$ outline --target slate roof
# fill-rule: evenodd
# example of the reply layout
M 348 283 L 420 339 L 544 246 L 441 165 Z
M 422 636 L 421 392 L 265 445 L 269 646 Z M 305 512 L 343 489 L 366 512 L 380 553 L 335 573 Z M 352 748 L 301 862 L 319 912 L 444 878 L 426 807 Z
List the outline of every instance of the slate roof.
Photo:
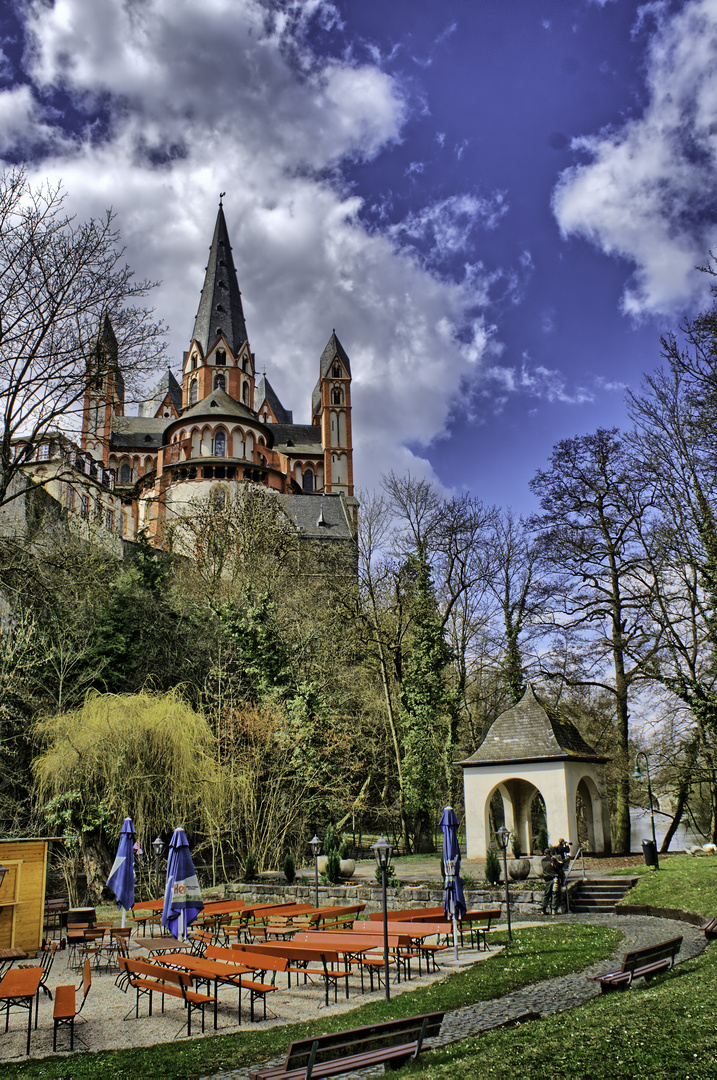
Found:
M 180 418 L 182 422 L 205 418 L 215 421 L 224 416 L 249 420 L 261 426 L 264 432 L 275 426 L 273 425 L 264 425 L 259 422 L 255 412 L 242 403 L 235 400 L 224 391 L 220 389 L 216 389 L 210 394 L 183 412 Z M 172 424 L 180 422 L 173 419 Z M 166 419 L 163 424 L 168 427 Z
M 339 494 L 312 495 L 294 494 L 284 494 L 280 496 L 282 507 L 293 522 L 301 531 L 302 535 L 317 538 L 335 540 L 340 539 L 353 540 L 353 532 L 347 516 L 345 504 Z
M 237 355 L 242 345 L 247 339 L 246 327 L 238 282 L 222 206 L 220 202 L 201 296 L 192 336 L 200 345 L 205 356 L 221 330 L 233 355 Z
M 274 436 L 274 448 L 279 451 L 290 455 L 322 453 L 323 449 L 321 442 L 321 428 L 317 425 L 272 424 L 271 426 Z
M 164 375 L 152 390 L 150 394 L 139 406 L 138 413 L 139 417 L 154 417 L 165 398 L 168 394 L 177 413 L 181 410 L 182 400 L 182 389 L 169 368 Z
M 260 414 L 262 405 L 266 399 L 270 407 L 278 424 L 292 424 L 293 418 L 293 413 L 283 407 L 268 379 L 263 375 L 256 387 L 255 397 L 256 405 L 256 412 Z
M 528 685 L 520 701 L 497 717 L 489 729 L 483 741 L 473 755 L 458 763 L 463 766 L 549 759 L 590 760 L 596 762 L 606 761 L 582 737 L 575 726 L 536 696 L 532 686 Z
M 344 365 L 349 378 L 351 374 L 349 359 L 334 330 L 328 342 L 321 355 L 320 362 L 320 375 L 312 394 L 312 414 L 316 413 L 320 404 L 321 396 L 320 388 L 321 380 L 325 378 L 335 357 L 338 356 Z
M 142 416 L 138 417 L 123 417 L 113 416 L 110 440 L 110 449 L 117 450 L 129 449 L 142 450 L 157 450 L 163 445 L 163 432 L 167 425 L 167 419 Z

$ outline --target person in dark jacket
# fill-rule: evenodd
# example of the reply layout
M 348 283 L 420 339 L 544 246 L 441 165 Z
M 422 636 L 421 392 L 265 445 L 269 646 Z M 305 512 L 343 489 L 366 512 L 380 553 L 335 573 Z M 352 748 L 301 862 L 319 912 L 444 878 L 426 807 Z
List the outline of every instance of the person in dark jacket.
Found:
M 541 906 L 541 910 L 544 915 L 553 914 L 558 914 L 561 898 L 564 875 L 564 841 L 560 840 L 556 847 L 546 849 L 542 861 L 542 868 L 545 887 Z

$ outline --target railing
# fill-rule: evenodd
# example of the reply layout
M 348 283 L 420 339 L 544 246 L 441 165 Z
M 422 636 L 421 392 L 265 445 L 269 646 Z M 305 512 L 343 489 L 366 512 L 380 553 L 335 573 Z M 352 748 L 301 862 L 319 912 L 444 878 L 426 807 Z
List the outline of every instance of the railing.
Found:
M 575 855 L 569 863 L 563 879 L 566 904 L 566 913 L 570 912 L 570 905 L 568 885 L 568 880 L 573 870 L 578 859 L 580 859 L 582 876 L 582 880 L 587 880 L 587 877 L 584 864 L 584 860 L 582 848 L 579 848 Z

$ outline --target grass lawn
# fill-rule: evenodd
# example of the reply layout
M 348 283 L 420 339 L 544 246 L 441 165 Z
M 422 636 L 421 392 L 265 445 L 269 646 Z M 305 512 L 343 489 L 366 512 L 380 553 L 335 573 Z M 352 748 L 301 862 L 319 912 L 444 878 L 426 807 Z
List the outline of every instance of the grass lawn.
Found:
M 658 906 L 686 910 L 709 917 L 717 914 L 717 856 L 692 856 L 679 854 L 659 857 L 660 867 L 658 871 L 652 871 L 645 865 L 629 868 L 629 876 L 640 876 L 639 883 L 625 896 L 625 902 L 630 904 Z M 625 876 L 626 871 L 613 871 L 614 874 Z
M 422 1065 L 407 1067 L 403 1075 L 419 1075 L 426 1080 L 457 1080 L 489 1077 L 526 1080 L 588 1080 L 606 1080 L 620 1077 L 629 1080 L 713 1080 L 717 1075 L 717 1028 L 714 1020 L 717 1009 L 717 946 L 712 944 L 701 957 L 685 963 L 649 986 L 636 985 L 628 990 L 598 997 L 588 1005 L 507 1031 L 494 1031 L 438 1052 L 427 1053 Z
M 251 1066 L 282 1054 L 292 1040 L 316 1032 L 325 1032 L 440 1009 L 447 1010 L 506 994 L 540 979 L 579 970 L 610 954 L 619 940 L 619 933 L 607 928 L 554 923 L 543 927 L 516 929 L 513 942 L 506 950 L 464 971 L 450 975 L 429 987 L 402 994 L 390 1002 L 378 1001 L 326 1020 L 262 1030 L 261 1023 L 234 1035 L 180 1041 L 137 1050 L 78 1054 L 68 1058 L 55 1057 L 0 1065 L 0 1077 L 40 1077 L 48 1080 L 130 1080 L 160 1077 L 164 1080 L 186 1080 L 226 1069 Z M 91 1025 L 91 996 L 85 1012 Z M 91 1041 L 91 1026 L 84 1033 Z

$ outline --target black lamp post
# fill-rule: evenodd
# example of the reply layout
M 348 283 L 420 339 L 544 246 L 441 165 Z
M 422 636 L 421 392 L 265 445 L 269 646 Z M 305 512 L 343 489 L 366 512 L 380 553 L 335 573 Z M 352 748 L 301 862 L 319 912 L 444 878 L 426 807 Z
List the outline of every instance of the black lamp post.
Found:
M 652 794 L 649 770 L 648 755 L 643 751 L 638 751 L 635 760 L 635 768 L 632 777 L 635 779 L 642 779 L 642 774 L 639 764 L 639 758 L 644 756 L 648 792 L 648 796 L 650 812 L 652 837 L 655 854 L 654 870 L 659 870 L 659 863 L 657 851 Z
M 161 838 L 158 835 L 153 842 L 152 846 L 155 853 L 156 861 L 156 897 L 158 900 L 160 895 L 159 880 L 159 869 L 160 859 L 164 851 L 165 846 Z
M 499 848 L 502 850 L 505 888 L 507 922 L 509 942 L 512 942 L 509 890 L 508 884 L 507 861 L 507 849 L 510 836 L 510 832 L 503 824 L 495 833 L 496 838 Z
M 315 906 L 318 910 L 319 904 L 319 899 L 318 862 L 318 858 L 321 852 L 321 842 L 317 835 L 315 834 L 313 839 L 308 842 L 315 862 Z
M 389 965 L 388 934 L 387 891 L 387 873 L 389 866 L 392 848 L 386 837 L 381 836 L 372 848 L 377 864 L 381 871 L 382 885 L 382 902 L 384 937 L 384 972 L 385 994 L 386 1000 L 390 1000 Z

